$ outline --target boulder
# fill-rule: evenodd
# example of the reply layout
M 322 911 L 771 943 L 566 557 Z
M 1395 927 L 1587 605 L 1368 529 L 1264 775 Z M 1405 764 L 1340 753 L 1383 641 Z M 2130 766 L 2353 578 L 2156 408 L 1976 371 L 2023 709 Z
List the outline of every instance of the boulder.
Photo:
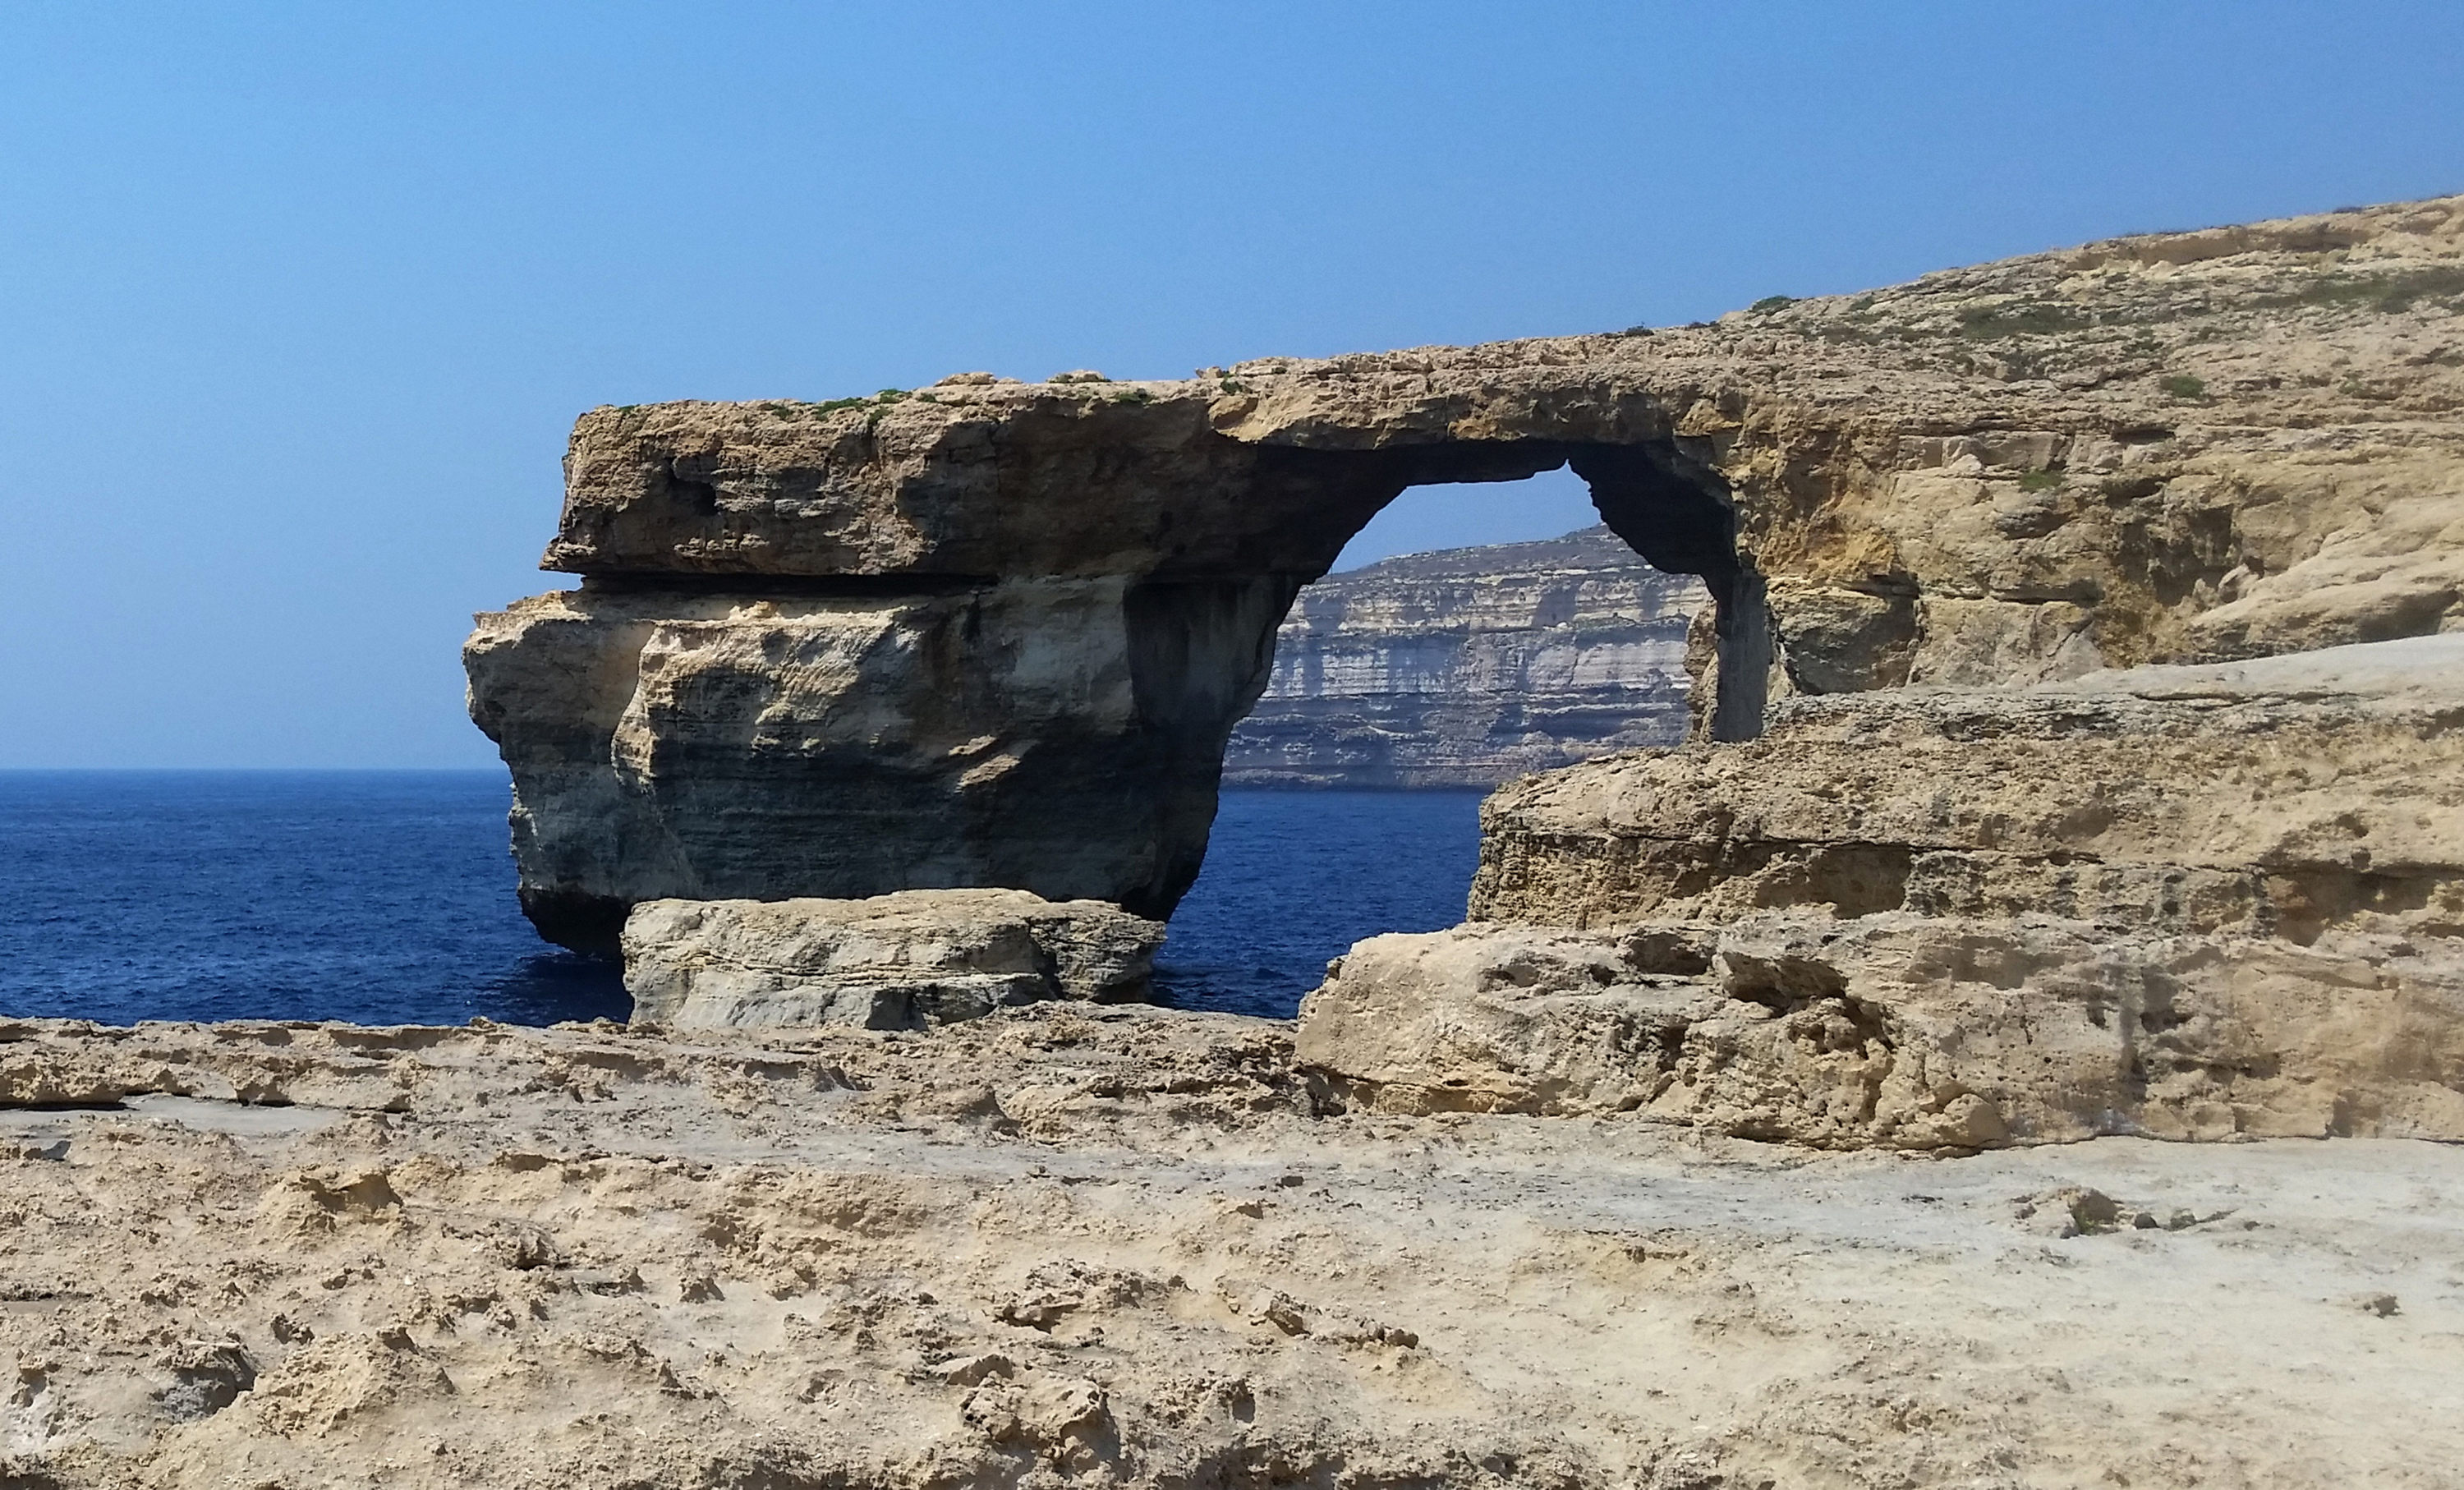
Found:
M 1091 900 L 1053 903 L 1022 891 L 981 888 L 904 892 L 855 900 L 796 899 L 779 902 L 660 900 L 635 906 L 623 931 L 623 948 L 635 1024 L 688 1028 L 846 1025 L 876 1029 L 910 1029 L 980 1017 L 998 1008 L 1054 999 L 1119 1001 L 1145 997 L 1153 956 L 1164 938 L 1164 927 Z

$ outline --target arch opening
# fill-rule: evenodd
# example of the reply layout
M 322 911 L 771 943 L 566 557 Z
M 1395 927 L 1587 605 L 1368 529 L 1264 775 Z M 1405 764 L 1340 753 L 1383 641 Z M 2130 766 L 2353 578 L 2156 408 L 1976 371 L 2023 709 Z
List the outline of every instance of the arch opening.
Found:
M 1132 588 L 1126 599 L 1130 659 L 1155 782 L 1153 876 L 1121 902 L 1142 914 L 1168 916 L 1198 878 L 1217 808 L 1225 754 L 1235 728 L 1250 712 L 1271 681 L 1277 632 L 1304 587 L 1325 576 L 1353 537 L 1411 487 L 1512 482 L 1566 467 L 1584 481 L 1606 527 L 1655 569 L 1702 578 L 1715 615 L 1713 657 L 1695 686 L 1705 690 L 1706 734 L 1715 740 L 1743 740 L 1760 733 L 1771 646 L 1760 578 L 1737 552 L 1735 509 L 1718 472 L 1666 441 L 1625 445 L 1541 441 L 1454 441 L 1360 451 L 1277 446 L 1262 451 L 1244 502 L 1248 522 L 1230 554 L 1232 573 L 1176 574 L 1169 563 Z
M 1222 782 L 1229 788 L 1359 789 L 1490 788 L 1516 778 L 1625 749 L 1679 743 L 1690 733 L 1687 643 L 1698 616 L 1708 634 L 1708 595 L 1699 578 L 1658 569 L 1601 523 L 1586 482 L 1563 469 L 1512 484 L 1413 487 L 1383 510 L 1349 543 L 1335 570 L 1302 590 L 1278 629 L 1265 692 L 1232 732 Z

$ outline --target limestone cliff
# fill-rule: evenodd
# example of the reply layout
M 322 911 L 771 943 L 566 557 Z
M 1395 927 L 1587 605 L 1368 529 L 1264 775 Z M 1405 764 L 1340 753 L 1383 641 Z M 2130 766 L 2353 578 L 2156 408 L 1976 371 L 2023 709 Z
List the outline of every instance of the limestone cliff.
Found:
M 1687 625 L 1707 602 L 1698 582 L 1653 569 L 1603 525 L 1555 539 L 1408 555 L 1329 577 L 1304 589 L 1276 636 L 1273 670 L 1257 706 L 1233 733 L 1225 756 L 1225 781 L 1246 785 L 1397 787 L 1492 786 L 1519 776 L 1624 749 L 1676 742 L 1687 730 L 1684 662 Z
M 1198 872 L 1228 734 L 1268 683 L 1274 634 L 1293 598 L 1379 508 L 1414 483 L 1508 480 L 1567 465 L 1588 481 L 1606 524 L 1661 569 L 1703 576 L 1716 611 L 1693 655 L 1705 734 L 1752 738 L 1773 695 L 2057 679 L 2106 667 L 2247 656 L 2435 632 L 2464 617 L 2464 199 L 2450 198 L 2230 229 L 2130 238 L 1937 275 L 1867 295 L 1758 306 L 1707 326 L 1304 361 L 1269 358 L 1176 382 L 1018 383 L 968 373 L 924 390 L 819 403 L 681 404 L 593 410 L 574 429 L 562 522 L 546 559 L 584 586 L 482 618 L 470 647 L 473 712 L 513 767 L 524 903 L 547 935 L 608 949 L 630 903 L 663 897 L 858 897 L 913 887 L 1005 887 L 1166 915 Z

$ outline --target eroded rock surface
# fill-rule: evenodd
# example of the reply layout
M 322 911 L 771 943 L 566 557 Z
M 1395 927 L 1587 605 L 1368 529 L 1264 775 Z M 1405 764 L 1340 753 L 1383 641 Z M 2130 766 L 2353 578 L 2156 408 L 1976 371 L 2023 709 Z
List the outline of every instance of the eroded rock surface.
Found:
M 635 906 L 624 929 L 623 954 L 634 1022 L 686 1028 L 844 1025 L 905 1030 L 980 1017 L 998 1008 L 1053 999 L 1114 1001 L 1145 997 L 1154 955 L 1166 928 L 1098 901 L 1048 902 L 1022 890 L 963 889 L 900 892 L 863 900 L 797 899 L 781 902 L 661 900 Z
M 1443 933 L 1375 938 L 1355 948 L 1303 1007 L 1299 1049 L 1372 1105 L 1389 1110 L 1636 1111 L 1740 1134 L 1841 1146 L 1982 1147 L 2131 1131 L 2200 1139 L 2253 1133 L 2464 1135 L 2464 636 L 2368 645 L 2233 665 L 2149 668 L 2018 690 L 1908 690 L 1787 701 L 1756 742 L 1616 756 L 1508 786 L 1487 803 L 1470 924 Z
M 1939 274 L 1872 294 L 1770 305 L 1702 327 L 1303 361 L 1269 358 L 1176 382 L 1015 383 L 976 374 L 876 399 L 600 408 L 575 427 L 563 519 L 547 562 L 584 577 L 583 590 L 483 618 L 470 650 L 473 712 L 513 768 L 525 906 L 551 938 L 606 951 L 629 904 L 666 896 L 862 896 L 906 888 L 997 885 L 1168 914 L 1201 860 L 1225 736 L 1267 682 L 1272 636 L 1292 598 L 1380 506 L 1416 482 L 1511 479 L 1566 464 L 1587 478 L 1606 523 L 1661 569 L 1703 576 L 1717 610 L 1691 660 L 1706 734 L 1751 738 L 1773 697 L 1895 687 L 2028 683 L 2147 663 L 2235 658 L 2439 632 L 2464 601 L 2464 199 L 2452 198 L 2207 231 L 2142 236 Z
M 64 1490 L 242 1485 L 909 1490 L 958 1486 L 1700 1486 L 1817 1483 L 1863 1490 L 2056 1484 L 2443 1485 L 2464 1455 L 2452 1356 L 2464 1320 L 2453 1272 L 2464 1237 L 2464 1148 L 2362 1140 L 2192 1147 L 2114 1139 L 1958 1159 L 1811 1152 L 1639 1123 L 1339 1113 L 1295 1063 L 1284 1025 L 1137 1007 L 1043 1003 L 933 1031 L 640 1031 L 0 1023 L 0 1483 Z

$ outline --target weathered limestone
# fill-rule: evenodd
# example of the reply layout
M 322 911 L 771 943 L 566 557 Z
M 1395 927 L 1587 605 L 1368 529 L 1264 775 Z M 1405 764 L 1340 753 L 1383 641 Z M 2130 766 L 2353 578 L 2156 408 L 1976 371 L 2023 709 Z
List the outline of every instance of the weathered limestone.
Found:
M 2461 633 L 2226 665 L 2141 668 L 2019 690 L 1902 690 L 1783 702 L 1763 738 L 1735 746 L 1630 755 L 1515 783 L 1486 803 L 1471 918 L 1578 926 L 1738 914 L 1805 905 L 1840 917 L 1904 909 L 1931 916 L 2050 913 L 2168 933 L 2231 929 L 2307 942 L 2327 927 L 2450 936 L 2464 934 L 2464 647 Z
M 1303 1008 L 1299 1050 L 1375 1108 L 1561 1112 L 1624 1108 L 1739 1134 L 1837 1146 L 1983 1147 L 2127 1131 L 2203 1139 L 2251 1133 L 2464 1137 L 2464 633 L 2217 666 L 2150 668 L 2019 690 L 1908 690 L 1784 702 L 1758 741 L 1619 756 L 1517 782 L 1488 802 L 1470 925 L 1432 935 L 1376 937 L 1353 949 Z
M 1164 927 L 1095 901 L 1051 903 L 1025 892 L 995 888 L 900 892 L 863 900 L 797 899 L 782 902 L 659 900 L 635 906 L 622 937 L 627 987 L 634 998 L 633 1023 L 683 1028 L 842 1025 L 871 1029 L 906 1029 L 978 1018 L 1001 1008 L 1052 999 L 1116 1001 L 1145 997 L 1153 956 L 1163 941 Z
M 915 887 L 1001 886 L 1168 914 L 1200 862 L 1224 738 L 1267 681 L 1275 624 L 1375 510 L 1417 482 L 1512 479 L 1565 464 L 1589 480 L 1605 522 L 1659 568 L 1703 576 L 1716 607 L 1689 659 L 1706 734 L 1750 739 L 1775 698 L 1901 686 L 2025 684 L 2146 663 L 2242 657 L 2438 632 L 2464 615 L 2464 197 L 2223 230 L 2134 238 L 1939 274 L 1873 294 L 1768 306 L 1704 327 L 1243 365 L 1178 382 L 1014 383 L 971 374 L 928 390 L 824 404 L 682 404 L 594 410 L 576 425 L 554 566 L 584 576 L 583 594 L 484 617 L 472 647 L 473 712 L 513 766 L 525 904 L 550 937 L 605 951 L 630 903 L 669 895 L 865 895 Z M 815 662 L 798 627 L 824 611 L 856 627 Z
M 467 648 L 474 717 L 498 739 L 518 787 L 512 820 L 525 909 L 549 934 L 590 950 L 611 951 L 624 908 L 641 898 L 856 898 L 901 888 L 1010 886 L 1058 900 L 1094 898 L 1159 911 L 1194 878 L 1211 817 L 1222 738 L 1246 696 L 1214 696 L 1227 674 L 1243 681 L 1264 671 L 1251 619 L 1279 612 L 1280 591 L 1231 588 L 1165 624 L 1113 581 L 1023 581 L 930 596 L 726 595 L 593 591 L 542 596 L 484 618 Z M 1237 664 L 1210 650 L 1221 644 L 1249 650 Z
M 1553 539 L 1408 555 L 1328 578 L 1305 589 L 1276 636 L 1273 672 L 1257 705 L 1232 734 L 1223 764 L 1228 784 L 1370 787 L 1493 786 L 1517 777 L 1625 749 L 1674 743 L 1687 731 L 1685 655 L 1688 624 L 1706 602 L 1698 583 L 1653 569 L 1604 526 Z
M 1946 1164 L 1897 1164 L 1630 1121 L 1417 1121 L 1331 1113 L 1279 1022 L 1141 1007 L 1045 1002 L 935 1031 L 438 1027 L 0 1021 L 0 1483 L 16 1490 L 369 1485 L 394 1490 L 957 1490 L 960 1487 L 1344 1487 L 1349 1490 L 2009 1489 L 2021 1486 L 2438 1487 L 2464 1459 L 2453 1357 L 2464 1329 L 2464 1147 L 2413 1143 L 2095 1144 L 2008 1150 Z
M 1629 1112 L 1741 1136 L 1841 1148 L 1989 1148 L 2126 1132 L 2171 1138 L 2351 1135 L 2464 1140 L 2464 951 L 2454 940 L 2333 932 L 2308 945 L 2232 933 L 2151 935 L 2060 916 L 1934 917 L 1898 910 L 1846 920 L 1772 911 L 1718 927 L 1683 923 L 1589 932 L 1477 923 L 1436 933 L 1384 935 L 1358 944 L 1303 1007 L 1299 1057 L 1339 1077 L 1356 1101 L 1376 1111 Z

